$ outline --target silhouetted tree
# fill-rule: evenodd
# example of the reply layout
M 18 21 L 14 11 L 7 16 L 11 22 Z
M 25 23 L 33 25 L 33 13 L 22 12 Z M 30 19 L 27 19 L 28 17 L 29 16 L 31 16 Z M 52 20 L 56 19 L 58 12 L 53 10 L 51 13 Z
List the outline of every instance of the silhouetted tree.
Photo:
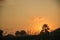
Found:
M 8 34 L 6 37 L 5 35 L 3 40 L 14 40 L 14 36 L 12 34 Z
M 40 33 L 41 40 L 49 40 L 49 30 L 48 32 L 49 28 L 47 24 L 44 24 L 42 28 L 42 31 Z
M 0 30 L 0 37 L 3 36 L 3 30 Z
M 26 36 L 28 34 L 23 30 L 19 31 L 21 32 L 17 31 L 16 31 L 15 35 L 18 36 Z
M 21 30 L 20 35 L 22 36 L 26 36 L 28 34 L 23 30 Z
M 47 30 L 48 31 L 49 30 L 49 26 L 46 24 L 44 24 L 42 28 L 42 30 L 45 30 L 43 31 Z
M 20 36 L 20 32 L 18 31 L 16 31 L 15 35 L 18 36 Z
M 2 40 L 3 34 L 3 30 L 0 30 L 0 39 Z

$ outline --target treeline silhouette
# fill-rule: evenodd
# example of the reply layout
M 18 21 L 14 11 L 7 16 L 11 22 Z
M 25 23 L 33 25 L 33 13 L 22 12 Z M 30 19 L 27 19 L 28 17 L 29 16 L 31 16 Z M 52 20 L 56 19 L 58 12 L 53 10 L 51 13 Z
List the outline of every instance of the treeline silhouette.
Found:
M 3 34 L 3 30 L 0 30 L 0 40 L 60 40 L 60 28 L 57 29 L 51 32 L 47 31 L 49 30 L 49 28 L 47 24 L 44 24 L 41 31 L 38 35 L 30 35 L 25 32 L 25 30 L 21 30 L 20 32 L 18 31 L 16 31 L 15 35 L 17 36 L 15 36 L 11 34 L 9 34 L 5 36 Z

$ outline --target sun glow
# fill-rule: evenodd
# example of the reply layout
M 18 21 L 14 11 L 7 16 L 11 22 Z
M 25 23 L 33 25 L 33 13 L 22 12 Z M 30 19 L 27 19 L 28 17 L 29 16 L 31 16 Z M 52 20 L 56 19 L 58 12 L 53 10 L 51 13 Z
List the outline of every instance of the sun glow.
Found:
M 33 32 L 35 33 L 35 32 L 38 32 L 39 33 L 42 29 L 43 24 L 48 24 L 49 27 L 51 29 L 49 30 L 50 32 L 54 30 L 54 28 L 52 24 L 53 24 L 51 21 L 49 21 L 49 19 L 46 18 L 43 18 L 43 17 L 32 17 L 32 18 L 30 18 L 29 23 L 30 23 L 31 28 L 33 34 Z M 38 32 L 39 31 L 39 32 Z

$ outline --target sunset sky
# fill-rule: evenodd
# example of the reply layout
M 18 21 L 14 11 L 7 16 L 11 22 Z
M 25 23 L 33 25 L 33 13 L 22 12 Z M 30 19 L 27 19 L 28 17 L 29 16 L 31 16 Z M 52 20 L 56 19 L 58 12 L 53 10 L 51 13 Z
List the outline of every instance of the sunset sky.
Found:
M 4 30 L 4 34 L 12 33 L 11 34 L 15 33 L 15 31 L 20 30 L 26 30 L 28 32 L 29 31 L 33 33 L 40 31 L 41 31 L 41 29 L 43 25 L 44 24 L 48 24 L 49 28 L 50 26 L 50 31 L 55 30 L 53 29 L 59 28 L 60 24 L 60 23 L 59 19 L 60 21 L 59 17 L 60 19 L 59 13 L 58 9 L 59 10 L 57 3 L 58 4 L 56 1 L 52 0 L 4 0 L 4 4 L 3 2 L 2 7 L 3 5 L 2 10 L 0 14 L 1 15 L 0 22 L 0 29 Z

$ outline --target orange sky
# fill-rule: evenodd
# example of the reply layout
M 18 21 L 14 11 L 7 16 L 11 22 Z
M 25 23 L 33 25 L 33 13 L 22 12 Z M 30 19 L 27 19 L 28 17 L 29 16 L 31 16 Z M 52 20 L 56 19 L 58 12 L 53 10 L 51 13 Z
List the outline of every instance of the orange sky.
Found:
M 58 8 L 57 3 L 51 0 L 5 0 L 3 4 L 2 11 L 2 13 L 0 13 L 0 20 L 1 18 L 0 23 L 0 29 L 4 30 L 5 35 L 6 34 L 11 33 L 12 34 L 16 32 L 14 31 L 21 30 L 25 30 L 32 31 L 34 33 L 40 31 L 43 25 L 44 24 L 48 24 L 50 28 L 51 31 L 57 28 L 59 28 L 60 24 L 59 25 L 60 21 L 59 22 L 60 18 L 59 20 L 60 17 L 58 12 Z

